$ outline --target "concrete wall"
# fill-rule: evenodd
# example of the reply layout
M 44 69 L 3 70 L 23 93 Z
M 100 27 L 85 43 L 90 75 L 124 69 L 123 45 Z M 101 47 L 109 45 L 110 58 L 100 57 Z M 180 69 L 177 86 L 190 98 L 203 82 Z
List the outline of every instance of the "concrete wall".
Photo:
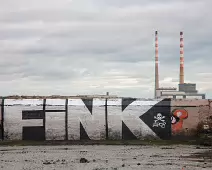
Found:
M 211 106 L 212 100 L 208 100 L 204 99 L 196 100 L 188 99 L 186 100 L 173 100 L 171 103 L 172 115 L 177 115 L 179 121 L 175 123 L 172 124 L 172 136 L 178 137 L 195 136 L 201 129 L 203 124 L 207 123 L 212 122 L 212 108 Z M 184 114 L 179 114 L 176 112 L 180 111 Z
M 0 117 L 1 123 L 0 137 L 4 140 L 101 140 L 114 139 L 118 140 L 143 139 L 168 139 L 186 137 L 191 137 L 196 135 L 201 124 L 203 122 L 210 119 L 212 120 L 212 101 L 208 100 L 172 100 L 168 99 L 158 100 L 150 100 L 127 98 L 105 99 L 98 98 L 88 99 L 83 99 L 5 99 L 1 101 Z

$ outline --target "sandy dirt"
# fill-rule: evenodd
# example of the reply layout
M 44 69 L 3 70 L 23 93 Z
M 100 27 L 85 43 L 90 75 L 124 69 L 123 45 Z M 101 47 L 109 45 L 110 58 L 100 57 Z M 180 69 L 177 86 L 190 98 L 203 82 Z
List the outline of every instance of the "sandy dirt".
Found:
M 59 170 L 102 170 L 106 169 L 111 170 L 116 170 L 123 169 L 127 170 L 131 169 L 156 170 L 182 170 L 183 166 L 185 170 L 212 170 L 212 148 L 210 147 L 180 145 L 164 146 L 129 146 L 93 145 L 82 146 L 80 145 L 76 145 L 74 146 L 15 146 L 11 147 L 0 146 L 0 169 L 5 170 L 48 170 L 52 169 Z

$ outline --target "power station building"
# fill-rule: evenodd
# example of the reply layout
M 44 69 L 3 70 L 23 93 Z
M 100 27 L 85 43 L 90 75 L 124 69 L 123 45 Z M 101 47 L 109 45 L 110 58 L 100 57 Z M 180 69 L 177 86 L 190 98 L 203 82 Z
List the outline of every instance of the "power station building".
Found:
M 178 92 L 176 87 L 159 87 L 159 67 L 158 63 L 159 59 L 158 54 L 158 31 L 155 31 L 155 97 L 156 99 L 161 98 L 171 98 L 175 99 L 180 98 L 188 98 L 205 99 L 205 94 L 198 93 L 198 91 L 196 88 L 196 84 L 194 83 L 184 83 L 184 47 L 183 32 L 180 32 L 180 77 L 179 75 L 180 80 L 178 86 Z

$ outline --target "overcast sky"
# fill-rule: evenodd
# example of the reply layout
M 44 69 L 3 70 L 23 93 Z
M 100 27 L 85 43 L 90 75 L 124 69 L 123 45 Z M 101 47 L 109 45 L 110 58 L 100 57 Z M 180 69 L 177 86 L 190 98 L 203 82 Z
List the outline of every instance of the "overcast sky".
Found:
M 107 91 L 118 96 L 135 97 L 148 97 L 152 98 L 154 94 L 154 31 L 158 29 L 159 35 L 159 57 L 160 63 L 159 67 L 160 81 L 160 86 L 170 87 L 172 86 L 177 87 L 179 79 L 179 35 L 180 31 L 184 31 L 185 69 L 185 82 L 197 83 L 197 88 L 199 92 L 206 93 L 208 98 L 212 98 L 212 27 L 211 20 L 212 13 L 211 9 L 212 5 L 212 0 L 0 0 L 0 95 L 62 95 L 105 94 Z

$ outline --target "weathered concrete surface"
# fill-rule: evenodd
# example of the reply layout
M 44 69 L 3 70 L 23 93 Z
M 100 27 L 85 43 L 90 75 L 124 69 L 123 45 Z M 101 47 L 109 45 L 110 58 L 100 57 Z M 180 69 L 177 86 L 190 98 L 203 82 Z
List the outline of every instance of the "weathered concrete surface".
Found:
M 4 103 L 4 138 L 8 140 L 22 140 L 23 136 L 23 126 L 43 126 L 43 120 L 41 119 L 32 119 L 24 120 L 22 117 L 22 112 L 26 110 L 42 110 L 43 106 L 42 107 L 43 101 L 44 100 L 38 99 L 27 99 L 23 100 L 5 100 Z
M 166 139 L 171 137 L 170 100 L 156 100 L 134 99 L 129 98 L 125 99 L 108 99 L 106 104 L 106 99 L 101 99 L 96 98 L 92 99 L 48 99 L 44 100 L 40 99 L 4 99 L 4 140 L 84 140 L 88 140 L 125 139 L 123 140 L 132 139 L 143 139 L 147 138 Z
M 209 103 L 209 100 L 205 99 L 174 99 L 176 100 L 172 100 L 171 103 L 172 106 L 181 107 L 191 107 L 191 106 L 195 107 L 207 105 L 208 107 Z
M 2 133 L 3 129 L 2 120 L 2 99 L 0 99 L 0 140 L 2 140 Z
M 48 170 L 53 169 L 60 170 L 100 170 L 107 169 L 111 170 L 120 169 L 126 170 L 130 169 L 161 170 L 165 170 L 169 169 L 176 170 L 182 170 L 183 166 L 185 170 L 199 170 L 204 168 L 204 170 L 212 170 L 212 152 L 211 148 L 195 146 L 184 146 L 180 145 L 168 146 L 102 146 L 93 145 L 95 146 L 88 145 L 90 146 L 50 146 L 6 147 L 0 147 L 0 169 L 5 170 L 9 170 L 14 169 L 18 170 L 25 169 L 36 169 L 34 170 L 43 169 Z
M 184 99 L 180 99 L 176 100 L 172 100 L 171 103 L 171 108 L 172 110 L 179 109 L 183 109 L 187 111 L 188 115 L 188 117 L 184 119 L 182 119 L 182 128 L 177 131 L 177 133 L 172 133 L 173 136 L 182 136 L 186 137 L 190 136 L 194 136 L 198 135 L 198 132 L 203 124 L 205 123 L 205 119 L 206 120 L 212 116 L 212 113 L 211 100 L 202 100 Z
M 0 99 L 0 122 L 1 124 L 2 116 L 2 108 L 1 110 L 2 106 L 1 108 L 2 104 L 2 99 Z
M 114 139 L 121 140 L 144 139 L 173 139 L 171 138 L 178 139 L 191 137 L 192 138 L 197 136 L 201 128 L 207 123 L 212 129 L 212 106 L 212 100 L 183 99 L 169 100 L 153 100 L 147 99 L 119 98 L 107 99 L 107 107 L 105 98 L 73 99 L 33 99 L 27 98 L 29 99 L 5 99 L 3 108 L 4 120 L 4 140 L 35 140 L 33 137 L 43 140 L 101 140 Z M 1 128 L 0 130 L 0 139 L 1 137 Z
M 210 114 L 212 114 L 212 100 L 209 100 L 210 106 Z

